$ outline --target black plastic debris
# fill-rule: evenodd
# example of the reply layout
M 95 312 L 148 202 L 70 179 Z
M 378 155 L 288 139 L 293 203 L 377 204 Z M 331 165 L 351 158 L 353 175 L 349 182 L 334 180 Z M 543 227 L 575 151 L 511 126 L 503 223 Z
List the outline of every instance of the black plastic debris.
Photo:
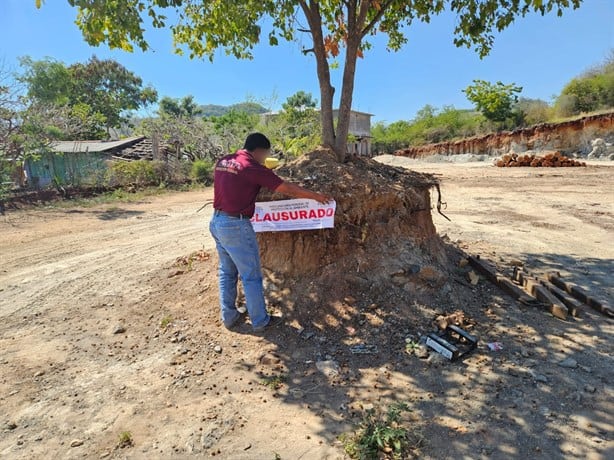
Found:
M 477 348 L 478 339 L 459 327 L 454 325 L 449 325 L 444 331 L 437 333 L 430 333 L 426 336 L 426 340 L 425 344 L 449 360 L 454 361 L 465 356 L 472 351 Z

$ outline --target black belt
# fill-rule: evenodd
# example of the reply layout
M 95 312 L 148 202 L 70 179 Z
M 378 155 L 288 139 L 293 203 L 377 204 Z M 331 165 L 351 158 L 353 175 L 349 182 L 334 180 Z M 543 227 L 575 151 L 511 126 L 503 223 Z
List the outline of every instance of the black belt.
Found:
M 245 214 L 235 213 L 230 213 L 217 209 L 216 209 L 214 213 L 216 215 L 220 215 L 228 217 L 243 219 L 250 219 L 253 217 Z

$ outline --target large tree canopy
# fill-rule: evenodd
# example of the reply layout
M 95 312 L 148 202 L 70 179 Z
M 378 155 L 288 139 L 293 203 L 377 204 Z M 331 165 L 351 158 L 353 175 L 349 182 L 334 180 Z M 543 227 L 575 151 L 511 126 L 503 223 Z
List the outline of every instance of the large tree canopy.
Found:
M 27 88 L 27 93 L 31 103 L 59 107 L 71 107 L 77 116 L 94 115 L 99 121 L 100 126 L 108 129 L 118 127 L 126 120 L 125 116 L 126 112 L 144 107 L 157 100 L 157 93 L 152 87 L 143 87 L 142 79 L 114 60 L 100 60 L 94 56 L 85 63 L 76 63 L 68 66 L 61 62 L 49 58 L 37 61 L 27 57 L 21 59 L 23 73 L 20 78 Z
M 474 80 L 473 83 L 463 90 L 467 96 L 468 100 L 474 103 L 477 110 L 481 112 L 487 119 L 497 122 L 503 122 L 512 116 L 514 105 L 518 102 L 518 98 L 516 94 L 522 92 L 522 87 L 513 84 L 505 84 L 499 81 L 494 84 L 483 80 Z
M 554 11 L 561 15 L 564 8 L 580 6 L 582 0 L 298 0 L 239 0 L 235 1 L 173 0 L 67 0 L 78 9 L 77 24 L 81 29 L 87 42 L 93 45 L 107 43 L 110 47 L 132 50 L 135 45 L 146 51 L 148 44 L 144 33 L 146 20 L 157 28 L 170 27 L 178 53 L 188 51 L 191 57 L 213 57 L 218 48 L 238 58 L 252 58 L 252 48 L 263 39 L 262 24 L 270 24 L 271 28 L 265 32 L 271 45 L 278 45 L 279 39 L 294 40 L 302 33 L 310 34 L 313 46 L 303 52 L 313 53 L 316 59 L 321 96 L 323 144 L 333 147 L 341 160 L 345 155 L 345 146 L 348 134 L 357 57 L 361 57 L 370 46 L 369 37 L 379 33 L 387 34 L 389 50 L 399 50 L 407 40 L 406 33 L 414 21 L 429 22 L 434 15 L 450 10 L 457 18 L 453 41 L 456 45 L 474 48 L 483 57 L 492 48 L 495 32 L 503 30 L 518 17 L 534 12 L 543 14 Z M 340 50 L 345 50 L 343 57 L 343 74 L 338 125 L 335 133 L 332 113 L 334 89 L 330 77 L 330 60 L 341 56 Z M 44 0 L 35 0 L 39 6 Z
M 180 99 L 174 99 L 167 96 L 160 99 L 158 112 L 160 116 L 169 115 L 169 116 L 190 118 L 204 114 L 203 113 L 203 109 L 196 104 L 192 95 L 188 95 Z

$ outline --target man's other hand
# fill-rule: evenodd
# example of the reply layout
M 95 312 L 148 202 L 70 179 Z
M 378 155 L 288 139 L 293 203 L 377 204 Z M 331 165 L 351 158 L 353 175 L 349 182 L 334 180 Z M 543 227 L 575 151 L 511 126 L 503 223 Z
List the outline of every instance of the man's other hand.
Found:
M 306 189 L 295 184 L 288 182 L 284 182 L 274 191 L 296 198 L 301 198 L 312 199 L 324 205 L 329 203 L 334 200 L 332 197 Z
M 324 205 L 325 205 L 333 201 L 335 201 L 331 197 L 320 193 L 314 192 L 313 191 L 314 195 L 312 199 L 313 199 L 318 202 Z

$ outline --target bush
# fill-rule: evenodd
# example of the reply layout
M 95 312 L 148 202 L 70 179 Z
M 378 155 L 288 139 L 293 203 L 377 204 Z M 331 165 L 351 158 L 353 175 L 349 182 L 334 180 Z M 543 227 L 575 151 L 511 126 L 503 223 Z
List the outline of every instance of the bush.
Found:
M 521 98 L 516 106 L 515 111 L 518 115 L 517 120 L 517 126 L 529 126 L 549 121 L 552 117 L 553 113 L 552 109 L 549 104 L 545 101 L 538 99 Z
M 563 89 L 556 103 L 557 112 L 559 116 L 567 116 L 590 112 L 602 109 L 608 109 L 614 107 L 614 51 L 607 60 L 602 64 L 586 72 L 582 75 L 571 80 Z
M 430 106 L 425 106 L 412 121 L 397 121 L 388 125 L 381 122 L 376 123 L 372 128 L 373 144 L 374 151 L 378 153 L 392 153 L 396 150 L 412 145 L 417 145 L 440 142 L 483 133 L 488 130 L 487 122 L 482 115 L 470 110 L 460 110 L 450 106 L 445 106 L 440 110 Z
M 352 459 L 366 459 L 393 458 L 397 459 L 409 457 L 411 450 L 418 447 L 422 443 L 422 439 L 417 431 L 411 431 L 403 422 L 403 413 L 411 411 L 406 403 L 397 403 L 390 406 L 384 416 L 378 416 L 373 409 L 367 411 L 357 430 L 352 433 L 341 434 L 340 439 L 347 455 Z
M 210 161 L 200 159 L 193 162 L 191 168 L 190 174 L 193 179 L 200 183 L 207 184 L 211 183 L 213 178 L 214 163 Z
M 134 185 L 138 186 L 157 185 L 164 181 L 164 176 L 159 164 L 155 162 L 143 160 L 135 161 L 119 161 L 112 164 L 108 172 L 107 181 L 110 186 L 119 186 Z
M 514 104 L 519 100 L 516 94 L 522 92 L 522 87 L 515 85 L 514 83 L 506 85 L 499 81 L 494 83 L 476 79 L 472 81 L 474 82 L 462 91 L 466 94 L 468 100 L 474 103 L 477 110 L 481 112 L 487 119 L 496 122 L 504 122 L 511 117 Z

